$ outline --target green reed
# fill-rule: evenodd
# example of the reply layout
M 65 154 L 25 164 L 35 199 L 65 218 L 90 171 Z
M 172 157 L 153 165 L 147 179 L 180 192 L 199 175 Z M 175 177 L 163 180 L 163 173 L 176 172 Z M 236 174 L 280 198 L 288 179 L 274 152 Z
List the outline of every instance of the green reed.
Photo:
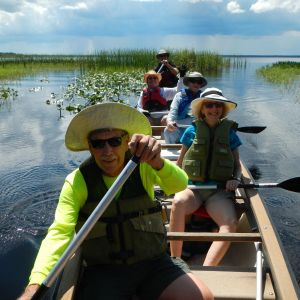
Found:
M 0 54 L 0 79 L 16 79 L 28 75 L 51 71 L 56 71 L 79 70 L 83 72 L 90 71 L 98 71 L 113 72 L 126 71 L 126 72 L 138 70 L 143 72 L 153 68 L 157 65 L 157 61 L 155 57 L 156 50 L 140 49 L 142 50 L 120 50 L 99 51 L 94 54 L 88 55 L 33 55 L 11 54 Z M 222 69 L 230 66 L 230 59 L 213 52 L 203 52 L 187 50 L 170 50 L 171 54 L 170 60 L 175 62 L 178 67 L 182 64 L 186 64 L 190 70 L 194 70 L 199 71 L 205 74 L 215 73 Z
M 298 79 L 300 75 L 300 62 L 288 61 L 285 62 L 278 62 L 268 66 L 263 67 L 257 70 L 258 75 L 261 76 L 266 80 L 272 83 L 279 84 L 288 85 L 292 83 Z

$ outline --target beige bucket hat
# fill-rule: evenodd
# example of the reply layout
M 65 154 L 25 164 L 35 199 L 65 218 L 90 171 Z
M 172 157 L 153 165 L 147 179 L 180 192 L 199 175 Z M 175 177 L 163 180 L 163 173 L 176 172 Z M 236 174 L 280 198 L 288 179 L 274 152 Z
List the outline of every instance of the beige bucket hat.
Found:
M 222 91 L 219 89 L 213 87 L 211 88 L 207 88 L 200 94 L 200 98 L 194 99 L 191 103 L 192 114 L 197 117 L 199 116 L 199 111 L 200 113 L 204 102 L 207 101 L 213 101 L 222 102 L 224 105 L 223 117 L 225 117 L 229 112 L 233 110 L 237 107 L 237 103 L 234 102 L 229 100 L 225 97 L 223 95 Z
M 201 83 L 200 88 L 205 87 L 203 86 L 207 85 L 207 81 L 205 77 L 199 72 L 193 71 L 189 72 L 187 72 L 183 79 L 183 84 L 187 86 L 188 86 L 188 83 L 192 80 L 199 80 Z
M 131 136 L 136 133 L 148 135 L 151 135 L 152 131 L 151 126 L 147 118 L 141 113 L 132 107 L 119 103 L 113 103 L 103 103 L 90 106 L 82 110 L 72 119 L 67 129 L 65 136 L 65 144 L 68 149 L 72 151 L 81 151 L 89 149 L 88 140 L 88 135 L 94 130 L 107 128 L 112 129 L 120 129 L 126 131 Z
M 152 70 L 148 71 L 148 72 L 144 74 L 144 80 L 147 84 L 147 80 L 149 76 L 153 75 L 157 77 L 160 82 L 162 78 L 162 77 L 160 73 L 155 72 L 154 70 Z

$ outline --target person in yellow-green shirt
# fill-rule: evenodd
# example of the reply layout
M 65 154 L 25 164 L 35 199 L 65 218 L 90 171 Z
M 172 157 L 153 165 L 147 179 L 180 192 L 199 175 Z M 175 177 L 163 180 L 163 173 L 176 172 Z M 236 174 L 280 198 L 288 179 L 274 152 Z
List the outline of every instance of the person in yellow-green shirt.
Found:
M 140 164 L 133 172 L 82 244 L 82 254 L 84 262 L 83 273 L 77 291 L 77 299 L 131 299 L 135 294 L 140 299 L 213 299 L 212 295 L 208 288 L 190 272 L 186 264 L 179 258 L 171 258 L 166 252 L 166 240 L 160 204 L 154 199 L 154 185 L 159 185 L 167 195 L 186 189 L 188 178 L 184 171 L 169 161 L 161 157 L 161 148 L 159 142 L 150 136 L 151 127 L 146 117 L 135 109 L 121 103 L 104 103 L 85 108 L 73 118 L 66 132 L 65 141 L 66 147 L 73 151 L 89 150 L 91 156 L 76 169 L 68 175 L 62 189 L 54 220 L 41 246 L 31 273 L 29 283 L 20 299 L 30 299 L 56 263 L 74 236 L 75 231 L 79 230 L 99 202 L 121 172 L 130 156 L 135 155 L 140 158 Z

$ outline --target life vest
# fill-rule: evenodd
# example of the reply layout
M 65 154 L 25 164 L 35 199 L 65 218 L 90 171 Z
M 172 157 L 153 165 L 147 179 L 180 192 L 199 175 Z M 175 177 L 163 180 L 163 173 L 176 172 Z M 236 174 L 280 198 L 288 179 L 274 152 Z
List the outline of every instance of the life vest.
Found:
M 183 167 L 190 179 L 197 181 L 213 180 L 225 182 L 232 177 L 234 169 L 234 158 L 230 146 L 230 139 L 229 134 L 231 128 L 237 128 L 237 123 L 231 120 L 223 119 L 216 128 L 212 131 L 213 136 L 211 136 L 211 130 L 203 120 L 199 120 L 195 122 L 196 128 L 196 134 L 193 143 L 184 156 Z
M 88 266 L 102 264 L 130 264 L 156 257 L 166 252 L 166 238 L 164 225 L 162 219 L 161 205 L 157 201 L 153 201 L 148 195 L 143 186 L 140 175 L 139 168 L 136 169 L 123 186 L 121 193 L 118 199 L 114 199 L 91 231 L 82 245 L 82 251 L 83 257 Z M 107 189 L 102 176 L 102 172 L 92 157 L 82 163 L 79 168 L 87 185 L 88 197 L 86 202 L 80 211 L 76 229 L 79 230 L 107 191 Z
M 145 88 L 143 89 L 142 100 L 142 108 L 146 110 L 153 111 L 157 111 L 167 109 L 168 106 L 167 101 L 161 94 L 161 89 L 158 87 L 154 89 Z
M 200 97 L 201 91 L 202 90 L 198 90 L 195 94 L 193 93 L 188 89 L 182 89 L 180 90 L 181 96 L 181 100 L 178 107 L 178 117 L 179 121 L 181 119 L 187 118 L 188 116 L 192 116 L 191 109 L 191 102 L 195 99 Z

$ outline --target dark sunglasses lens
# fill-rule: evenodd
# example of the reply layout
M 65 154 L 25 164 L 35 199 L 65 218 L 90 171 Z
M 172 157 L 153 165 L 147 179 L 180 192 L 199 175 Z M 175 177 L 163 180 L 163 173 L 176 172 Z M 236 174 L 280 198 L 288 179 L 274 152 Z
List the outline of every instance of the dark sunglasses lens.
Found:
M 192 78 L 188 80 L 192 83 L 198 83 L 200 86 L 202 82 L 198 79 L 192 79 Z
M 93 148 L 97 148 L 100 149 L 105 147 L 106 142 L 112 147 L 117 147 L 121 145 L 122 141 L 122 137 L 116 137 L 105 140 L 100 140 L 102 139 L 96 140 L 92 140 L 90 141 Z
M 93 148 L 103 148 L 105 146 L 106 140 L 91 140 L 90 142 Z
M 220 108 L 224 105 L 221 103 L 205 103 L 205 107 L 207 108 L 211 108 L 216 107 L 216 108 Z
M 108 144 L 112 147 L 116 147 L 120 146 L 122 142 L 122 138 L 120 137 L 115 137 L 107 140 Z

